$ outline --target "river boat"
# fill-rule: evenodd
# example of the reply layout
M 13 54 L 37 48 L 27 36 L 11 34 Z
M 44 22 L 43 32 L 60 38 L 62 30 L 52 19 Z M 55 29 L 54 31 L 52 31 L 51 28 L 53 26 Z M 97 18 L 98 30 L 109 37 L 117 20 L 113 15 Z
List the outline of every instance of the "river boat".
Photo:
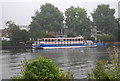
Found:
M 40 39 L 36 41 L 35 40 L 33 45 L 32 43 L 32 47 L 34 48 L 49 49 L 54 49 L 69 48 L 74 48 L 89 47 L 97 47 L 97 44 L 90 40 L 85 41 L 83 37 L 81 35 L 80 37 L 76 37 L 64 38 L 46 38 Z

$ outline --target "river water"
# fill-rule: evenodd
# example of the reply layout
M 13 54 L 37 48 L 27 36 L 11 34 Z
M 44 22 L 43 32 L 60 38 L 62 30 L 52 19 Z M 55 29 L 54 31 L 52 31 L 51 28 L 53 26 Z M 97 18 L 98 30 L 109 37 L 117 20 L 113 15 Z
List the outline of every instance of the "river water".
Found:
M 95 67 L 95 64 L 96 60 L 109 60 L 109 55 L 105 49 L 106 48 L 78 48 L 76 49 L 56 49 L 48 50 L 32 49 L 8 49 L 0 50 L 2 53 L 1 55 L 0 53 L 1 58 L 0 59 L 2 59 L 2 79 L 9 79 L 11 76 L 18 75 L 18 74 L 21 70 L 20 64 L 22 63 L 20 62 L 24 60 L 24 58 L 30 59 L 34 59 L 40 57 L 38 56 L 42 56 L 53 60 L 60 69 L 65 71 L 69 71 L 74 74 L 75 79 L 80 79 L 85 78 L 87 77 L 87 73 L 93 68 Z

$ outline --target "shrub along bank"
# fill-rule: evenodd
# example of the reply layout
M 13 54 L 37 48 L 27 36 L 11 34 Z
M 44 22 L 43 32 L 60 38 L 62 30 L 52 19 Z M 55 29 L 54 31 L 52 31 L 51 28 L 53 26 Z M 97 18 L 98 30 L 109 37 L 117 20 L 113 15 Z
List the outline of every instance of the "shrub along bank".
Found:
M 118 49 L 116 48 L 108 48 L 109 56 L 111 61 L 110 62 L 109 64 L 108 61 L 97 61 L 96 63 L 96 67 L 89 73 L 88 74 L 88 79 L 91 80 L 92 79 L 93 80 L 94 79 L 96 81 L 119 81 L 120 79 L 120 66 L 118 58 Z
M 52 60 L 43 58 L 44 57 L 39 57 L 38 59 L 32 60 L 26 60 L 26 58 L 23 62 L 22 67 L 23 69 L 20 74 L 22 75 L 14 76 L 12 77 L 12 81 L 22 80 L 20 79 L 27 80 L 25 79 L 30 80 L 34 80 L 41 81 L 45 80 L 48 81 L 46 80 L 55 81 L 61 81 L 63 79 L 71 79 L 72 81 L 73 77 L 69 72 L 63 73 L 55 64 Z

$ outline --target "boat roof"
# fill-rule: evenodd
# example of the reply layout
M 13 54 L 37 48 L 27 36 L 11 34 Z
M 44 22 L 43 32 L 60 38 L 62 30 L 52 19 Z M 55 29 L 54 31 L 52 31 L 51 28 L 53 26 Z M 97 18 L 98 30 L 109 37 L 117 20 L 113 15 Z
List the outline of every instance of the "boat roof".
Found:
M 83 39 L 83 37 L 71 37 L 69 38 L 42 38 L 45 39 Z

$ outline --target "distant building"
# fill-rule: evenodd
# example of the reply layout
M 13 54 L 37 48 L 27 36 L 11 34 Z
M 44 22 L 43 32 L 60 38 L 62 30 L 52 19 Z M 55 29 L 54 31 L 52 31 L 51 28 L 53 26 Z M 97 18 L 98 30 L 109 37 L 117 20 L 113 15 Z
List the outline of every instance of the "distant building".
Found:
M 0 32 L 0 37 L 9 37 L 9 29 L 7 28 L 3 29 L 1 29 Z
M 18 25 L 21 30 L 24 30 L 29 31 L 30 29 L 31 28 L 27 25 Z
M 91 31 L 91 37 L 96 37 L 97 35 L 97 29 L 96 28 L 92 28 Z
M 9 41 L 10 41 L 10 38 L 5 37 L 1 37 L 0 40 L 1 40 L 4 41 L 2 40 Z
M 65 35 L 67 35 L 69 32 L 68 25 L 67 27 L 65 23 L 64 22 L 62 34 Z
M 94 39 L 97 40 L 97 36 L 99 36 L 106 35 L 101 31 L 97 30 L 97 29 L 96 25 L 95 27 L 91 28 L 91 37 L 92 37 L 96 38 Z
M 0 32 L 0 40 L 3 40 L 10 41 L 9 34 L 9 29 L 7 28 L 3 29 L 1 29 Z

